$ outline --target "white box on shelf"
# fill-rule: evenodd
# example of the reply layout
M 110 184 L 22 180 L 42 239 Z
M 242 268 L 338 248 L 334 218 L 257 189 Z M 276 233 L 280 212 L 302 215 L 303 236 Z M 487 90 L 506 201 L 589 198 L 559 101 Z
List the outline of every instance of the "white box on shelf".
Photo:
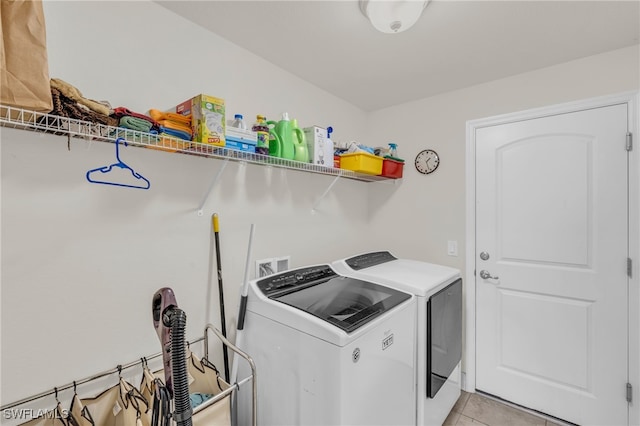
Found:
M 327 129 L 317 126 L 311 126 L 303 129 L 307 143 L 309 153 L 312 164 L 320 165 L 328 167 L 333 167 L 334 163 L 333 159 L 334 155 L 333 145 L 327 137 Z

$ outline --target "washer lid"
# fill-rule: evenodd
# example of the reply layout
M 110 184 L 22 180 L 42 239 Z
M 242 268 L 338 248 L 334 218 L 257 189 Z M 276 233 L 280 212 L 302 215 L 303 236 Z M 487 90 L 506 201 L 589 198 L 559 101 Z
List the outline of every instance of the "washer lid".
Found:
M 332 324 L 348 333 L 353 331 L 373 320 L 411 297 L 409 294 L 377 284 L 355 278 L 351 278 L 338 275 L 328 266 L 323 266 L 295 270 L 272 276 L 257 282 L 258 287 L 268 298 L 285 304 L 303 311 Z
M 334 262 L 332 266 L 339 273 L 365 280 L 371 280 L 403 290 L 419 296 L 428 296 L 461 276 L 460 271 L 454 268 L 420 261 L 396 258 L 387 251 L 364 254 Z

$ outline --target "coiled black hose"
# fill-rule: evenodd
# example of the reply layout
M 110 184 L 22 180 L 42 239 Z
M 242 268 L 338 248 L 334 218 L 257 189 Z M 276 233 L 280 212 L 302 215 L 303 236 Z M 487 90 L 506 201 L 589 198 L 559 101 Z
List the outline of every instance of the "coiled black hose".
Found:
M 174 419 L 178 426 L 192 426 L 192 410 L 190 400 L 185 343 L 186 317 L 185 312 L 178 308 L 174 308 L 171 318 L 171 340 L 172 362 L 172 370 L 174 401 Z

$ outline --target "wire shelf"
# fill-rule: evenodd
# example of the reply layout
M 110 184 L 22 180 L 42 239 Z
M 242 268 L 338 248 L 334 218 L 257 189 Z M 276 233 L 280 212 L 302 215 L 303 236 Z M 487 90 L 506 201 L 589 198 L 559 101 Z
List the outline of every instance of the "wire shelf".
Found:
M 117 127 L 110 126 L 54 115 L 0 105 L 0 126 L 19 129 L 97 141 L 114 143 L 119 138 L 124 138 L 128 145 L 178 153 L 243 162 L 254 164 L 334 176 L 366 182 L 391 181 L 395 179 L 358 173 L 348 170 L 323 166 L 259 154 L 251 153 L 190 141 Z

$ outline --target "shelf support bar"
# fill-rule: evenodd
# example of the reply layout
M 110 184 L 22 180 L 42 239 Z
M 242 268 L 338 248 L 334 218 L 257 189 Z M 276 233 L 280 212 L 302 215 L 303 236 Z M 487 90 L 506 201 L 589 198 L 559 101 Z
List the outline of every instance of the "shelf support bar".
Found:
M 312 208 L 312 213 L 315 213 L 317 208 L 320 203 L 328 194 L 332 189 L 342 175 L 341 171 L 336 176 L 335 178 L 322 195 L 317 199 Z
M 203 208 L 211 193 L 215 185 L 221 176 L 227 164 L 228 164 L 229 158 L 226 158 L 223 163 L 218 172 L 211 182 L 211 183 L 197 210 L 198 216 L 203 216 Z

